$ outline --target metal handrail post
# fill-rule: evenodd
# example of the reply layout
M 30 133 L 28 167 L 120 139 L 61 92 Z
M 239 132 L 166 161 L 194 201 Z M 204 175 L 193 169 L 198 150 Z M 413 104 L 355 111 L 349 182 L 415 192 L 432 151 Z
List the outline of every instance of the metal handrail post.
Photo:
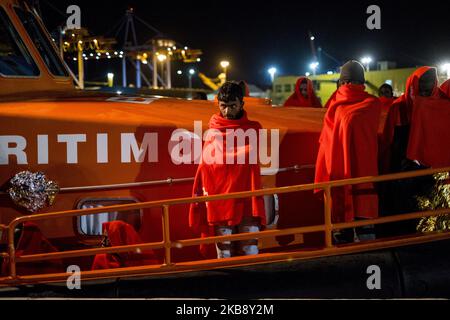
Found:
M 14 232 L 15 228 L 8 227 L 8 244 L 9 264 L 9 274 L 11 278 L 13 280 L 17 278 L 16 269 L 16 256 L 14 240 Z
M 324 188 L 324 203 L 325 211 L 324 209 L 325 217 L 325 243 L 327 248 L 331 248 L 333 247 L 332 238 L 333 227 L 332 222 L 332 203 L 331 188 L 332 187 L 328 186 Z
M 163 239 L 165 251 L 165 265 L 169 266 L 170 265 L 172 264 L 171 259 L 171 248 L 172 246 L 170 238 L 169 210 L 169 206 L 164 204 L 163 209 L 162 217 L 163 223 Z

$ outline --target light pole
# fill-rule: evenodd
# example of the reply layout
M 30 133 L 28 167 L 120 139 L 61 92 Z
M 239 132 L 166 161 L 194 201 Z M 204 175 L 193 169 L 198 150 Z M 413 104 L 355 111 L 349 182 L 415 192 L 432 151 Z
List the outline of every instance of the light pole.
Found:
M 274 67 L 272 67 L 268 69 L 268 72 L 271 78 L 271 82 L 273 83 L 275 78 L 275 74 L 277 73 L 277 69 Z
M 314 62 L 310 64 L 310 68 L 313 72 L 313 75 L 316 75 L 317 68 L 319 67 L 319 63 L 318 62 Z
M 189 89 L 192 89 L 192 77 L 195 73 L 195 70 L 194 69 L 190 69 L 188 73 L 189 75 L 188 74 L 189 85 Z
M 158 60 L 161 64 L 161 75 L 163 79 L 164 77 L 164 63 L 167 59 L 167 56 L 164 54 L 161 54 L 157 55 L 157 57 Z
M 370 71 L 370 63 L 372 62 L 372 58 L 370 57 L 363 57 L 361 60 L 361 61 L 365 66 L 367 71 Z
M 228 61 L 224 60 L 225 61 L 221 61 L 220 64 L 221 68 L 222 66 L 223 72 L 225 75 L 225 82 L 227 78 L 227 70 L 230 65 L 230 63 Z

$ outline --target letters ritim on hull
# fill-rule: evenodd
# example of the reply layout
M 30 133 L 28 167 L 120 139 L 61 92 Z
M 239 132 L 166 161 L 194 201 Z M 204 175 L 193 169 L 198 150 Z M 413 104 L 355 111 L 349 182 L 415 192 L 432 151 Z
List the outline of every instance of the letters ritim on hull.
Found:
M 168 151 L 174 164 L 178 165 L 185 164 L 199 164 L 203 152 L 204 160 L 211 163 L 223 161 L 224 157 L 227 164 L 244 164 L 247 160 L 252 164 L 259 162 L 270 169 L 279 169 L 279 130 L 275 129 L 269 130 L 263 129 L 258 132 L 253 129 L 232 131 L 227 136 L 226 144 L 227 148 L 224 149 L 223 144 L 213 130 L 202 131 L 202 122 L 197 120 L 194 124 L 194 132 L 183 129 L 178 129 L 173 132 L 168 143 Z M 99 164 L 109 163 L 110 159 L 109 155 L 111 151 L 109 140 L 112 134 L 104 133 L 98 133 L 94 136 L 81 133 L 79 134 L 59 134 L 55 137 L 43 134 L 37 135 L 34 139 L 18 135 L 0 135 L 0 165 L 30 165 L 28 150 L 29 144 L 35 142 L 37 147 L 36 164 L 41 165 L 51 164 L 52 158 L 52 151 L 49 144 L 51 138 L 57 143 L 66 145 L 66 164 L 79 164 L 79 155 L 82 151 L 83 145 L 95 141 L 96 145 L 96 157 L 95 161 Z M 121 163 L 144 163 L 146 159 L 148 163 L 159 163 L 158 132 L 146 132 L 140 142 L 134 133 L 120 133 L 120 150 L 114 149 L 113 152 L 120 152 Z M 227 149 L 235 147 L 245 149 L 247 140 L 250 147 L 249 159 L 243 156 L 236 159 L 222 156 Z M 216 141 L 214 150 L 203 150 L 201 136 L 204 141 L 213 137 Z

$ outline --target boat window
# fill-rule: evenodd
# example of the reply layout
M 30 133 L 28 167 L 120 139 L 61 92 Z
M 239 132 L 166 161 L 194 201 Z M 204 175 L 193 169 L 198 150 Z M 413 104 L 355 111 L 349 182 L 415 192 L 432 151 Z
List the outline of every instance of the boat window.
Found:
M 83 216 L 78 217 L 78 233 L 85 236 L 98 236 L 102 235 L 102 227 L 103 223 L 119 220 L 127 223 L 133 226 L 136 231 L 139 231 L 141 222 L 141 210 L 128 210 L 130 211 L 110 212 L 106 212 L 99 214 Z M 77 206 L 78 209 L 86 209 L 99 208 L 108 206 L 129 204 L 139 202 L 131 198 L 90 198 L 81 200 Z
M 20 8 L 15 8 L 16 13 L 27 31 L 29 36 L 38 50 L 44 62 L 52 74 L 56 76 L 67 77 L 68 75 L 67 71 L 63 64 L 54 47 L 47 36 L 41 25 L 37 20 L 33 13 L 29 11 L 25 11 Z
M 2 7 L 0 7 L 0 74 L 6 76 L 39 76 L 40 72 L 37 66 L 33 60 L 23 41 L 17 31 L 14 27 L 11 21 Z

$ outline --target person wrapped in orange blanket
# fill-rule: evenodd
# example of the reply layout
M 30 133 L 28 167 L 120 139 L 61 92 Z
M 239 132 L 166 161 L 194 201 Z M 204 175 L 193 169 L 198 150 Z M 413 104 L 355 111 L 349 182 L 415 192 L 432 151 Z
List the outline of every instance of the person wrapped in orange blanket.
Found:
M 428 167 L 408 157 L 407 152 L 410 141 L 410 135 L 417 100 L 431 101 L 439 97 L 439 92 L 437 76 L 437 69 L 425 66 L 418 69 L 408 78 L 404 94 L 396 100 L 389 110 L 380 144 L 380 169 L 383 174 L 421 170 Z M 422 177 L 406 180 L 392 181 L 380 184 L 381 214 L 385 216 L 416 212 L 420 210 L 417 204 L 417 197 L 428 193 L 434 182 L 431 177 Z M 416 232 L 417 221 L 411 220 L 388 225 L 381 228 L 385 231 L 385 235 L 406 235 Z
M 258 158 L 258 136 L 261 125 L 257 122 L 249 120 L 243 108 L 243 91 L 239 84 L 234 82 L 227 82 L 219 89 L 218 100 L 220 112 L 212 116 L 209 125 L 209 130 L 205 140 L 201 162 L 197 170 L 193 188 L 193 197 L 227 194 L 237 192 L 252 191 L 261 189 L 260 168 Z M 202 236 L 219 236 L 239 233 L 258 232 L 266 222 L 263 198 L 258 196 L 254 198 L 222 200 L 205 203 L 196 203 L 190 206 L 189 223 L 194 230 L 202 233 Z M 227 258 L 238 255 L 251 255 L 258 254 L 257 240 L 233 242 L 226 242 L 218 243 L 216 249 L 218 258 Z M 201 252 L 211 258 L 211 246 L 201 246 Z M 239 143 L 228 144 L 232 141 L 236 141 L 234 136 L 241 135 L 248 135 L 249 139 L 237 139 Z
M 300 77 L 297 81 L 295 87 L 295 91 L 287 100 L 284 104 L 285 107 L 295 107 L 316 108 L 322 108 L 321 102 L 317 97 L 314 90 L 313 83 L 311 80 L 305 77 Z
M 413 106 L 415 98 L 420 96 L 433 98 L 439 96 L 439 90 L 437 84 L 437 72 L 435 68 L 425 66 L 418 69 L 408 78 L 406 85 L 405 93 L 395 101 L 389 110 L 386 121 L 382 137 L 380 148 L 380 164 L 382 173 L 391 173 L 404 171 L 401 168 L 408 165 L 405 164 L 407 146 L 409 139 L 409 132 L 413 110 Z
M 357 61 L 351 60 L 342 67 L 340 79 L 340 87 L 331 98 L 327 104 L 328 110 L 325 116 L 324 124 L 320 138 L 320 146 L 316 166 L 315 182 L 318 183 L 359 177 L 374 176 L 378 175 L 377 155 L 378 149 L 377 133 L 381 111 L 381 104 L 379 99 L 367 93 L 365 89 L 364 67 Z M 351 222 L 356 218 L 367 219 L 378 217 L 378 199 L 373 184 L 359 185 L 334 188 L 332 195 L 333 204 L 332 215 L 332 223 Z M 352 241 L 346 234 L 343 241 Z
M 407 152 L 407 158 L 427 168 L 444 168 L 450 166 L 450 130 L 450 99 L 445 97 L 425 98 L 421 97 L 417 97 L 414 103 L 414 109 L 411 124 L 411 128 Z
M 383 112 L 387 113 L 394 102 L 396 100 L 393 93 L 393 89 L 391 85 L 390 85 L 386 83 L 380 86 L 378 95 L 380 100 L 382 104 L 382 112 Z
M 152 265 L 159 264 L 158 260 L 152 250 L 132 250 L 134 251 L 108 254 L 96 254 L 92 267 L 92 270 L 119 268 L 147 265 Z M 143 243 L 139 235 L 132 226 L 122 221 L 116 220 L 118 221 L 106 222 L 102 224 L 104 238 L 103 241 L 102 246 L 107 247 L 113 247 L 131 245 Z
M 58 251 L 42 233 L 38 226 L 32 222 L 26 222 L 18 228 L 15 233 L 16 237 L 15 241 L 16 245 L 16 257 L 27 255 L 41 254 L 48 253 L 53 253 Z M 17 263 L 16 268 L 17 275 L 33 275 L 40 274 L 63 273 L 65 272 L 62 260 L 58 259 L 53 260 L 22 263 Z M 2 275 L 4 276 L 8 274 L 9 270 L 8 259 L 5 259 L 2 266 Z

